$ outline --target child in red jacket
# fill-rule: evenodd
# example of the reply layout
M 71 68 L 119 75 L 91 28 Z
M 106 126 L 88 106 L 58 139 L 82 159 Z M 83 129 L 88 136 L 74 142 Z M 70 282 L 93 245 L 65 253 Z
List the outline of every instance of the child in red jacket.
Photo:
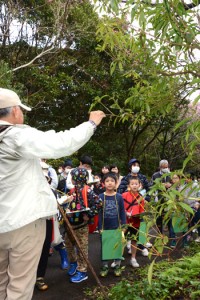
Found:
M 144 207 L 145 201 L 143 197 L 138 192 L 141 186 L 141 183 L 138 177 L 131 177 L 129 180 L 128 189 L 129 191 L 122 194 L 123 200 L 124 198 L 124 203 L 127 219 L 128 229 L 127 233 L 130 235 L 131 243 L 131 259 L 130 263 L 132 267 L 139 267 L 139 265 L 137 261 L 136 260 L 137 244 L 138 232 L 140 225 L 140 218 L 139 213 L 140 215 L 144 211 Z

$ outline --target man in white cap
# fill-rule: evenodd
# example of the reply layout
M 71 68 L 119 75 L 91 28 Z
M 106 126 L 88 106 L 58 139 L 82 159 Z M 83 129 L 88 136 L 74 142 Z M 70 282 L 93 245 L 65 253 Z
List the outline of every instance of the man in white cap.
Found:
M 24 120 L 23 109 L 29 111 L 32 109 L 23 104 L 16 93 L 8 89 L 0 88 L 0 299 L 15 300 L 29 300 L 32 298 L 33 290 L 36 278 L 36 272 L 45 236 L 45 230 L 46 219 L 57 213 L 57 206 L 55 198 L 42 172 L 40 164 L 40 157 L 50 158 L 54 159 L 70 155 L 83 146 L 91 137 L 105 115 L 102 111 L 94 111 L 90 113 L 89 120 L 74 128 L 57 133 L 53 130 L 43 132 L 23 124 Z

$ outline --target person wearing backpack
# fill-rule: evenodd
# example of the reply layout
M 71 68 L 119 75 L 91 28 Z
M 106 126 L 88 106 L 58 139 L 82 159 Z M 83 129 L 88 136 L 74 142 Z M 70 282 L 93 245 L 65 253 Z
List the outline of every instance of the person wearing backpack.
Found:
M 73 200 L 68 204 L 63 206 L 65 210 L 70 223 L 78 239 L 82 249 L 88 257 L 88 224 L 91 218 L 98 214 L 98 210 L 101 208 L 102 202 L 98 195 L 95 194 L 91 188 L 87 183 L 89 178 L 89 172 L 84 168 L 78 167 L 71 171 L 72 182 L 74 186 L 74 188 L 70 190 L 70 194 L 73 195 Z M 76 247 L 75 241 L 71 235 L 66 226 L 65 242 L 68 255 L 68 259 L 70 263 L 70 267 L 68 271 L 68 275 L 70 276 L 70 282 L 74 283 L 78 283 L 88 279 L 87 270 L 87 264 L 81 254 Z

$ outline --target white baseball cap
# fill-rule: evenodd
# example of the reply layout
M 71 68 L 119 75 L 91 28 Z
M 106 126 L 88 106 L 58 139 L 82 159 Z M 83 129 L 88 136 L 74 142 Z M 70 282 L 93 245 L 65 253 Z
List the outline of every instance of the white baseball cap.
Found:
M 31 111 L 31 108 L 21 103 L 21 101 L 18 95 L 13 91 L 8 89 L 2 88 L 0 88 L 0 109 L 16 106 L 19 106 L 24 109 L 28 111 Z

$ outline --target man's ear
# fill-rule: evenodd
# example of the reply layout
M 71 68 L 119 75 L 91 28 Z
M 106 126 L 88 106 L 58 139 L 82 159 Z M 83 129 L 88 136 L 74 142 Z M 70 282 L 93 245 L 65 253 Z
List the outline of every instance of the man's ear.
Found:
M 15 118 L 17 118 L 19 111 L 18 112 L 18 107 L 14 106 L 13 106 L 11 111 L 11 115 Z
M 15 117 L 16 111 L 16 106 L 13 106 L 11 110 L 11 115 L 12 113 Z

